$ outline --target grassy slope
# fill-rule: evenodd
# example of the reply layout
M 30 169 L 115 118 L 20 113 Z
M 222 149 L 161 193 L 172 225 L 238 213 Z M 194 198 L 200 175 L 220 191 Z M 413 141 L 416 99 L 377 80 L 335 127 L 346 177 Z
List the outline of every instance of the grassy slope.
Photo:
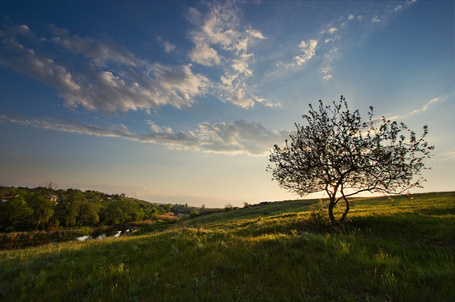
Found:
M 413 199 L 399 198 L 392 200 L 386 198 L 354 199 L 347 225 L 333 229 L 325 218 L 327 214 L 318 200 L 274 203 L 204 216 L 170 225 L 168 229 L 150 234 L 99 241 L 58 243 L 40 247 L 0 252 L 0 301 L 257 301 L 455 301 L 455 192 L 416 195 Z

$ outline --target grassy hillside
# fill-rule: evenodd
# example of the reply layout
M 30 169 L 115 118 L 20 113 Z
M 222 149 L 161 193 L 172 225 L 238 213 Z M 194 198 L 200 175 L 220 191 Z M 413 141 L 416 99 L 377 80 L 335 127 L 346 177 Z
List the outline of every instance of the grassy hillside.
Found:
M 153 233 L 99 241 L 55 243 L 39 247 L 0 252 L 0 301 L 455 301 L 455 192 L 416 195 L 412 200 L 402 197 L 392 200 L 385 198 L 353 199 L 348 223 L 340 227 L 332 227 L 326 219 L 327 213 L 320 200 L 286 201 L 222 212 L 178 222 Z

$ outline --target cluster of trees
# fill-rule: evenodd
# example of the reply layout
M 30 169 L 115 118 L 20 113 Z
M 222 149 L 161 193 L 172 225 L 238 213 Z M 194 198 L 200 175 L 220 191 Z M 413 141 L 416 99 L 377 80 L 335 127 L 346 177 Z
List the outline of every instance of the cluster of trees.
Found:
M 48 187 L 40 187 L 32 189 L 9 187 L 0 187 L 0 232 L 11 231 L 42 230 L 59 226 L 67 227 L 82 226 L 112 225 L 152 219 L 159 215 L 168 213 L 172 206 L 168 204 L 153 204 L 143 201 L 127 197 L 123 194 L 119 195 L 108 195 L 94 191 L 82 191 L 77 189 L 59 190 Z

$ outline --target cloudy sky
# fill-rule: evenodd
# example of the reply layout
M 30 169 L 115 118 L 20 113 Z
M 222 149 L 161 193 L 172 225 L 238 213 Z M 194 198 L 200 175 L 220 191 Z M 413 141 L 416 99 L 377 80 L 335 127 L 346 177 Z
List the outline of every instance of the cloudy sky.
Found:
M 11 1 L 0 1 L 0 184 L 33 187 L 50 181 L 62 188 L 94 189 L 110 193 L 122 193 L 155 202 L 185 203 L 210 207 L 296 198 L 280 189 L 266 170 L 269 151 L 275 144 L 281 144 L 308 110 L 308 105 L 321 99 L 328 102 L 336 100 L 343 94 L 351 108 L 366 113 L 371 104 L 375 109 L 375 114 L 403 121 L 419 133 L 425 123 L 429 125 L 428 141 L 436 146 L 434 157 L 426 164 L 433 169 L 423 172 L 428 181 L 419 192 L 455 190 L 455 147 L 454 18 L 454 1 L 249 1 L 227 2 L 178 1 Z

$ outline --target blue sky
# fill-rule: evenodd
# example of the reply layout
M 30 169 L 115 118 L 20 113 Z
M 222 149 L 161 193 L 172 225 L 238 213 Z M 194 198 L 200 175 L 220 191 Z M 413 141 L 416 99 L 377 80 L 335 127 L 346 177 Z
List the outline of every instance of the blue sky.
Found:
M 275 144 L 281 144 L 308 110 L 308 104 L 323 100 L 329 103 L 344 94 L 351 108 L 366 113 L 371 104 L 375 109 L 375 115 L 403 121 L 419 133 L 425 123 L 431 129 L 427 140 L 436 146 L 434 157 L 426 164 L 433 169 L 424 172 L 425 188 L 416 192 L 454 190 L 455 148 L 453 116 L 455 112 L 454 37 L 454 1 L 249 1 L 225 2 L 179 1 L 0 1 L 0 134 L 2 146 L 0 150 L 0 184 L 33 187 L 50 181 L 62 188 L 74 187 L 129 195 L 155 202 L 185 203 L 210 207 L 295 198 L 299 197 L 281 190 L 266 170 L 269 151 Z

